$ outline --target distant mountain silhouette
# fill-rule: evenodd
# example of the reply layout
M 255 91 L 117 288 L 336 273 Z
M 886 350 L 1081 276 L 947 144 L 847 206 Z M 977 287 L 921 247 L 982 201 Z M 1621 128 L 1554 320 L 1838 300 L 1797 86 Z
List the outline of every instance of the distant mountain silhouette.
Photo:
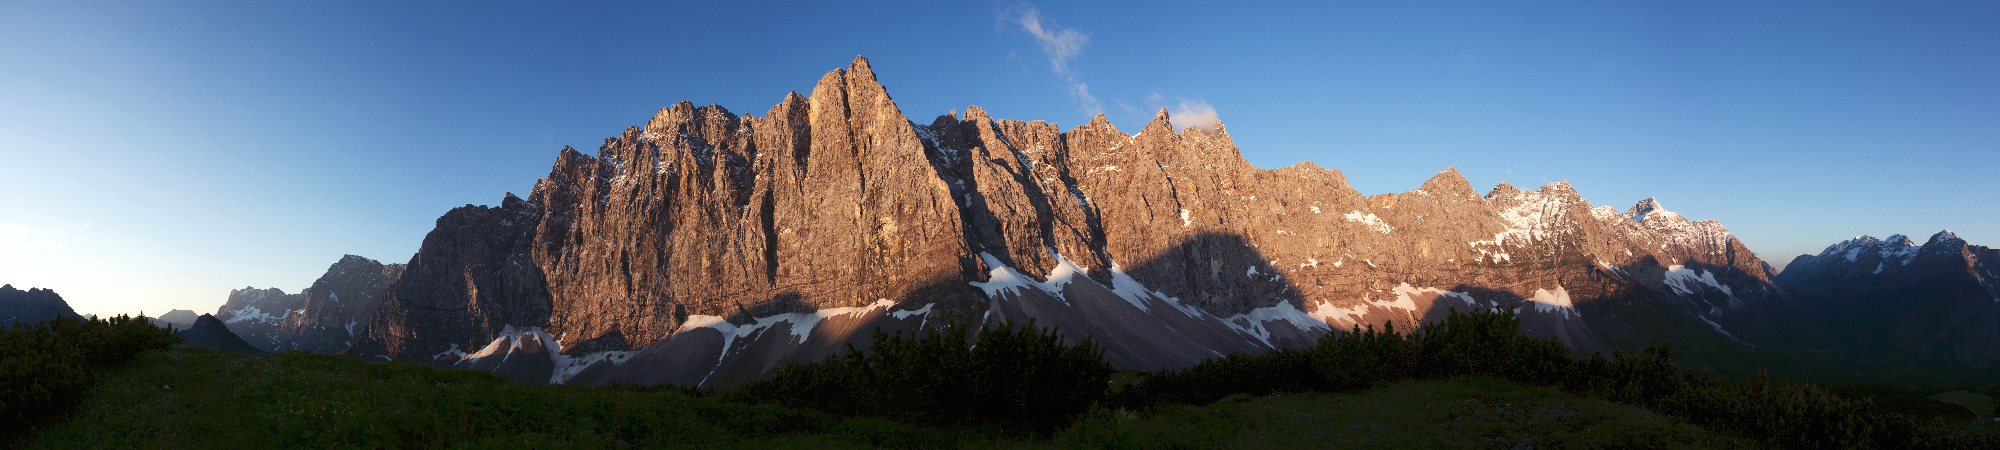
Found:
M 31 288 L 25 291 L 17 289 L 10 285 L 0 285 L 0 329 L 10 328 L 14 323 L 36 323 L 59 317 L 81 317 L 52 289 Z
M 220 320 L 209 314 L 203 314 L 187 329 L 177 333 L 185 345 L 203 346 L 217 349 L 254 355 L 262 355 L 268 353 L 251 345 L 235 334 Z

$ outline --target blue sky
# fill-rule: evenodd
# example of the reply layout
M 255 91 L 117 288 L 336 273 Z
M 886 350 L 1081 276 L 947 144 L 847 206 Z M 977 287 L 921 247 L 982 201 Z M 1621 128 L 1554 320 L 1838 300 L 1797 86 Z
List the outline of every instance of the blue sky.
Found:
M 404 263 L 443 212 L 467 204 L 496 204 L 506 191 L 524 195 L 565 144 L 586 150 L 680 99 L 760 115 L 790 91 L 807 92 L 820 75 L 865 54 L 905 113 L 920 121 L 973 104 L 1000 118 L 1081 124 L 1098 111 L 1132 132 L 1159 108 L 1217 114 L 1252 163 L 1271 169 L 1307 160 L 1343 171 L 1363 194 L 1405 191 L 1453 165 L 1482 190 L 1504 180 L 1526 188 L 1566 178 L 1592 203 L 1624 209 L 1649 196 L 1695 220 L 1717 219 L 1774 265 L 1855 235 L 1928 234 L 1948 228 L 1978 245 L 2000 242 L 2000 2 L 1300 2 L 1234 6 L 1209 2 L 1066 3 L 928 2 L 862 7 L 808 3 L 592 3 L 582 7 L 541 2 L 0 2 L 0 283 L 57 289 L 81 312 L 103 314 L 216 309 L 232 287 L 302 289 L 344 253 Z

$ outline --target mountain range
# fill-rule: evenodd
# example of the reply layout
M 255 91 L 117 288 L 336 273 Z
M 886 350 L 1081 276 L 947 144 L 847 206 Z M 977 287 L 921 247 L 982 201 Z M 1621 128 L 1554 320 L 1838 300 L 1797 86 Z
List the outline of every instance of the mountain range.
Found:
M 2000 317 L 1995 316 L 1994 252 L 1943 233 L 1923 245 L 1859 238 L 1797 260 L 1779 274 L 1716 221 L 1693 221 L 1649 198 L 1623 210 L 1591 204 L 1565 181 L 1524 189 L 1503 183 L 1481 192 L 1448 167 L 1412 191 L 1367 196 L 1348 186 L 1344 173 L 1307 162 L 1270 170 L 1248 164 L 1222 123 L 1176 130 L 1165 111 L 1131 134 L 1101 117 L 1067 130 L 1046 122 L 995 119 L 976 106 L 916 123 L 901 112 L 862 57 L 847 67 L 827 72 L 808 95 L 790 93 L 760 116 L 682 102 L 607 140 L 591 155 L 566 147 L 524 198 L 507 193 L 496 207 L 468 205 L 444 213 L 407 264 L 384 264 L 349 254 L 304 292 L 238 289 L 215 316 L 261 350 L 299 349 L 490 371 L 524 382 L 596 385 L 617 382 L 713 387 L 754 379 L 789 361 L 816 361 L 851 344 L 865 348 L 874 329 L 915 331 L 951 323 L 1029 322 L 1102 343 L 1112 365 L 1135 370 L 1175 369 L 1224 354 L 1304 347 L 1326 333 L 1385 326 L 1406 332 L 1455 310 L 1505 308 L 1517 311 L 1528 334 L 1556 338 L 1583 354 L 1667 340 L 1720 354 L 1833 347 L 1889 352 L 1984 371 L 2000 359 Z
M 16 323 L 36 323 L 60 317 L 81 317 L 53 290 L 32 287 L 24 291 L 9 285 L 0 285 L 0 329 L 10 328 Z

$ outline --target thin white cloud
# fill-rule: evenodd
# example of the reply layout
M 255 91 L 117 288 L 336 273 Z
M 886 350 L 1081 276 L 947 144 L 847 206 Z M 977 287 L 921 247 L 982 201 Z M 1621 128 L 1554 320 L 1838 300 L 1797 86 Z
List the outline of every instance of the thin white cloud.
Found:
M 1200 128 L 1205 131 L 1214 132 L 1220 121 L 1216 111 L 1213 106 L 1200 99 L 1179 98 L 1177 103 L 1170 106 L 1165 96 L 1157 92 L 1152 92 L 1142 98 L 1148 108 L 1153 110 L 1164 109 L 1169 109 L 1169 122 L 1176 131 L 1183 131 L 1191 127 Z
M 1214 132 L 1220 123 L 1215 109 L 1205 101 L 1199 100 L 1183 100 L 1170 110 L 1170 122 L 1176 130 L 1184 130 L 1190 127 L 1199 128 L 1208 132 Z
M 1080 53 L 1089 41 L 1089 35 L 1070 29 L 1063 28 L 1052 23 L 1044 24 L 1037 8 L 1030 5 L 1023 5 L 1002 18 L 1019 24 L 1022 30 L 1034 37 L 1049 60 L 1051 70 L 1067 82 L 1069 93 L 1079 102 L 1079 111 L 1088 115 L 1102 114 L 1104 110 L 1103 104 L 1089 92 L 1087 83 L 1081 82 L 1069 65 L 1069 61 Z

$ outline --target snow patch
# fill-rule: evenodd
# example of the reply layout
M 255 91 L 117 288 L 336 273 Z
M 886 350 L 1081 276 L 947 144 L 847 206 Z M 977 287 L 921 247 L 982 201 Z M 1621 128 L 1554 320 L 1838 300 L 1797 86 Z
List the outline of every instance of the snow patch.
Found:
M 293 314 L 299 312 L 303 311 L 303 308 L 295 310 L 287 310 L 275 315 L 273 314 L 262 312 L 257 306 L 247 306 L 235 311 L 235 315 L 223 323 L 230 324 L 247 321 L 270 322 L 283 320 Z
M 1733 334 L 1725 330 L 1718 324 L 1709 319 L 1696 313 L 1696 317 L 1711 326 L 1714 330 L 1735 341 L 1742 344 L 1749 345 L 1750 344 L 1733 335 Z
M 1559 312 L 1566 318 L 1572 317 L 1576 312 L 1569 296 L 1564 287 L 1557 285 L 1554 290 L 1537 289 L 1528 299 L 1535 304 L 1535 311 L 1544 313 Z
M 458 344 L 454 343 L 449 344 L 450 348 L 431 357 L 433 361 L 448 355 L 453 355 L 457 356 L 462 360 L 466 354 L 466 353 L 459 349 Z
M 790 332 L 797 338 L 799 343 L 804 343 L 810 336 L 811 331 L 823 320 L 834 316 L 863 314 L 876 309 L 887 309 L 893 307 L 895 303 L 886 299 L 881 299 L 867 306 L 853 307 L 829 308 L 811 312 L 779 314 L 755 319 L 753 323 L 742 325 L 733 324 L 718 316 L 698 315 L 690 315 L 676 334 L 689 331 L 696 328 L 710 328 L 722 333 L 724 340 L 717 361 L 718 368 L 722 359 L 728 356 L 734 340 L 750 336 L 782 322 L 790 323 Z
M 981 258 L 990 268 L 988 282 L 969 282 L 987 292 L 989 298 L 999 298 L 1002 293 L 1012 293 L 1019 296 L 1018 291 L 1031 288 L 1047 293 L 1066 305 L 1068 300 L 1061 293 L 1063 286 L 1075 280 L 1077 274 L 1087 274 L 1087 270 L 1050 249 L 1045 249 L 1060 262 L 1050 273 L 1046 280 L 1039 282 L 1007 265 L 988 252 L 981 252 Z
M 931 303 L 915 310 L 890 312 L 890 316 L 900 320 L 917 315 L 923 315 L 924 319 L 919 326 L 920 328 L 926 324 L 934 303 Z
M 1183 222 L 1183 226 L 1186 227 L 1191 226 L 1190 211 L 1184 208 L 1180 208 L 1180 217 Z
M 1681 265 L 1670 265 L 1664 275 L 1663 282 L 1676 292 L 1682 295 L 1690 295 L 1700 288 L 1690 283 L 1699 283 L 1708 285 L 1722 291 L 1727 295 L 1733 298 L 1733 293 L 1730 288 L 1717 281 L 1711 272 L 1694 269 L 1688 269 Z
M 1455 291 L 1447 291 L 1436 288 L 1417 288 L 1404 281 L 1390 291 L 1396 296 L 1391 300 L 1373 300 L 1370 295 L 1364 294 L 1361 303 L 1347 308 L 1336 307 L 1326 301 L 1318 303 L 1314 311 L 1305 316 L 1331 324 L 1336 320 L 1353 325 L 1360 325 L 1359 320 L 1369 314 L 1371 309 L 1400 309 L 1413 318 L 1418 306 L 1412 296 L 1426 294 L 1436 295 L 1439 300 L 1448 297 L 1457 299 L 1472 307 L 1478 307 L 1483 305 L 1468 293 Z
M 1264 324 L 1275 321 L 1285 321 L 1302 330 L 1320 329 L 1333 330 L 1325 320 L 1318 319 L 1315 315 L 1302 312 L 1287 301 L 1279 301 L 1275 306 L 1254 309 L 1246 313 L 1236 315 L 1223 320 L 1228 326 L 1257 338 L 1267 346 L 1271 345 L 1270 339 L 1271 333 Z
M 1190 305 L 1183 305 L 1178 299 L 1147 288 L 1123 271 L 1121 266 L 1113 261 L 1111 269 L 1113 285 L 1111 287 L 1112 292 L 1118 295 L 1142 311 L 1151 312 L 1144 299 L 1148 296 L 1161 301 L 1191 317 L 1200 317 L 1206 313 Z
M 1321 213 L 1320 209 L 1316 206 L 1311 206 L 1311 211 L 1315 214 L 1319 214 Z
M 1393 231 L 1393 228 L 1377 216 L 1371 213 L 1364 214 L 1357 210 L 1343 215 L 1343 217 L 1349 221 L 1359 223 L 1381 234 L 1388 234 Z

